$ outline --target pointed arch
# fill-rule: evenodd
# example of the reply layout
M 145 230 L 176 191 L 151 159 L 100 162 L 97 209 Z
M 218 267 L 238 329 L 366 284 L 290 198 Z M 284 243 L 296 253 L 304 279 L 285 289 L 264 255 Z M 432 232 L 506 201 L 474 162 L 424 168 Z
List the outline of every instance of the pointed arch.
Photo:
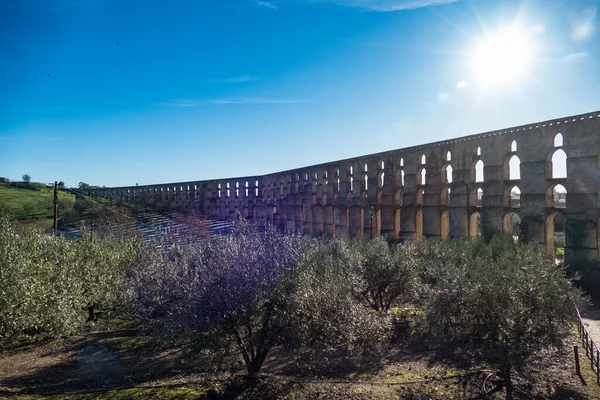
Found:
M 426 183 L 426 167 L 425 169 L 424 167 L 419 169 L 417 177 L 417 184 L 420 185 L 425 185 Z
M 451 161 L 451 152 L 449 151 L 447 151 L 446 156 L 446 161 L 449 161 L 447 162 Z
M 565 236 L 565 218 L 560 212 L 552 212 L 546 219 L 545 229 L 546 235 L 545 239 L 546 245 L 546 253 L 547 257 L 552 259 L 556 263 L 561 263 L 564 254 Z M 563 252 L 557 252 L 558 248 L 562 248 Z M 562 254 L 560 257 L 557 253 Z
M 551 159 L 552 167 L 552 178 L 554 179 L 567 178 L 567 154 L 561 149 L 557 149 L 553 154 Z
M 519 208 L 520 206 L 521 191 L 517 185 L 509 187 L 505 190 L 504 197 L 504 206 L 512 208 Z
M 513 155 L 505 159 L 504 172 L 505 180 L 520 180 L 521 176 L 520 171 L 520 163 L 521 163 L 520 159 L 517 155 Z
M 421 165 L 425 165 L 426 163 L 426 158 L 425 154 L 421 154 L 419 158 L 419 164 Z
M 440 204 L 442 205 L 446 205 L 446 206 L 450 204 L 450 200 L 451 188 L 447 187 L 441 190 L 440 199 Z
M 517 242 L 521 229 L 521 219 L 518 213 L 514 212 L 510 212 L 505 215 L 503 219 L 503 230 L 504 234 L 508 236 L 512 236 Z
M 516 140 L 513 140 L 511 143 L 510 151 L 512 152 L 516 152 L 517 150 L 517 144 Z
M 424 189 L 418 189 L 416 193 L 416 204 L 419 205 L 423 205 L 424 199 Z
M 482 207 L 483 189 L 480 187 L 472 190 L 470 196 L 470 206 L 475 207 Z
M 484 163 L 482 160 L 478 160 L 474 165 L 474 171 L 473 169 L 474 179 L 477 184 L 478 183 L 484 182 Z
M 562 133 L 558 133 L 554 138 L 554 147 L 562 147 L 563 145 L 563 137 Z
M 564 186 L 559 184 L 554 184 L 556 185 L 549 186 L 546 192 L 546 206 L 549 208 L 566 208 L 567 204 L 567 190 Z

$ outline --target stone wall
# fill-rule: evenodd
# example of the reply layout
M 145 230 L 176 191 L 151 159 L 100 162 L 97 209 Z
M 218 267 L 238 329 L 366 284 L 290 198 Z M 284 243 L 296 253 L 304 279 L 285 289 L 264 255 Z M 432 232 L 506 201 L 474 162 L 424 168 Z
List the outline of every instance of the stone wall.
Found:
M 348 233 L 353 236 L 382 234 L 394 241 L 417 237 L 479 236 L 500 232 L 516 236 L 515 226 L 520 226 L 520 235 L 545 247 L 549 256 L 554 254 L 555 231 L 566 231 L 565 257 L 598 256 L 600 246 L 600 112 L 594 112 L 443 141 L 274 173 L 268 175 L 128 187 L 91 189 L 90 194 L 119 200 L 176 206 L 193 205 L 211 218 L 232 219 L 239 214 L 262 225 L 269 223 L 284 229 L 310 235 Z

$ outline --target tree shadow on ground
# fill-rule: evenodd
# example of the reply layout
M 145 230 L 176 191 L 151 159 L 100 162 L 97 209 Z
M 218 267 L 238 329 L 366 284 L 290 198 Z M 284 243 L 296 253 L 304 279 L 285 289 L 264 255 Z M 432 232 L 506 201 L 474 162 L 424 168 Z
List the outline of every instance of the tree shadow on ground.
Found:
M 186 348 L 165 346 L 139 335 L 136 330 L 120 330 L 118 331 L 94 332 L 87 335 L 72 338 L 60 346 L 43 346 L 34 350 L 31 354 L 22 355 L 32 359 L 22 374 L 17 371 L 7 378 L 0 379 L 0 385 L 11 391 L 26 394 L 61 394 L 97 390 L 105 390 L 132 387 L 158 379 L 165 380 L 176 376 L 200 374 L 210 371 L 214 373 L 216 367 L 210 359 L 204 359 L 201 355 Z M 30 346 L 26 346 L 24 351 L 31 351 Z

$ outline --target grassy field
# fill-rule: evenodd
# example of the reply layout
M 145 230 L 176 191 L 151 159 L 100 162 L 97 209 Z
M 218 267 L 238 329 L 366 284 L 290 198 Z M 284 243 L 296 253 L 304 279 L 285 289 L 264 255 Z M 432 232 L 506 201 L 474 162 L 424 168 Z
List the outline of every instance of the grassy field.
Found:
M 13 183 L 10 184 L 0 183 L 0 206 L 7 211 L 11 219 L 15 219 L 26 225 L 34 225 L 46 229 L 52 226 L 53 212 L 53 189 L 42 184 L 34 183 L 27 185 L 21 183 L 16 188 Z M 59 217 L 72 208 L 75 202 L 75 196 L 65 192 L 59 192 Z

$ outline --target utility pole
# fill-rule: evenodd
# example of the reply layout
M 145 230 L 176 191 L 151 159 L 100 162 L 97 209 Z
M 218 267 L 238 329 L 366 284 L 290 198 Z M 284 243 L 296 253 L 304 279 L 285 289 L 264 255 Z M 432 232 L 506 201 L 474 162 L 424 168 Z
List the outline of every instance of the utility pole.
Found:
M 57 228 L 58 208 L 58 183 L 59 182 L 55 181 L 54 186 L 54 214 L 53 223 L 54 233 L 55 239 L 57 236 Z

